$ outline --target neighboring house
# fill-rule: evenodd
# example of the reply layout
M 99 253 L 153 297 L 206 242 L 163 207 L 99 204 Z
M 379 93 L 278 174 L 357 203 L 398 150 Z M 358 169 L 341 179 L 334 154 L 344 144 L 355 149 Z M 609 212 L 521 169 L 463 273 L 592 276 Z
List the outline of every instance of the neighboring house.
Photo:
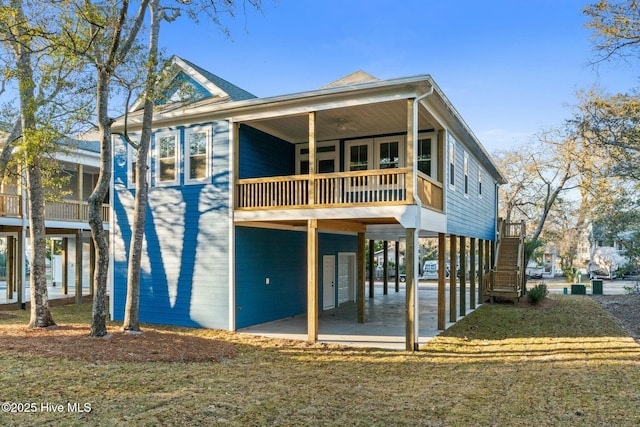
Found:
M 155 111 L 148 179 L 150 187 L 141 275 L 140 320 L 146 322 L 227 329 L 232 330 L 306 313 L 309 319 L 308 340 L 316 341 L 318 310 L 357 300 L 358 319 L 364 321 L 364 271 L 357 271 L 364 265 L 365 239 L 406 240 L 406 260 L 417 259 L 418 238 L 449 234 L 493 242 L 496 234 L 497 187 L 504 179 L 480 143 L 430 75 L 380 81 L 360 71 L 320 89 L 260 99 L 187 61 L 175 57 L 171 69 L 172 83 L 165 86 L 166 102 Z M 113 234 L 112 251 L 114 260 L 111 315 L 116 321 L 123 318 L 126 295 L 127 269 L 135 188 L 133 166 L 138 160 L 122 138 L 114 136 Z M 407 347 L 417 342 L 414 298 L 408 307 Z M 138 104 L 129 115 L 128 127 L 134 139 L 141 134 L 141 112 Z M 418 273 L 417 262 L 408 263 L 407 286 L 415 296 Z M 122 120 L 114 128 L 122 130 Z
M 67 140 L 60 143 L 61 151 L 54 156 L 62 168 L 62 173 L 69 178 L 62 188 L 55 190 L 61 194 L 59 200 L 47 201 L 45 207 L 45 224 L 48 238 L 62 241 L 62 254 L 56 258 L 56 264 L 62 271 L 56 277 L 62 287 L 63 294 L 68 294 L 70 284 L 77 298 L 82 297 L 82 286 L 87 287 L 91 276 L 90 228 L 88 222 L 88 207 L 87 200 L 93 189 L 98 177 L 100 161 L 99 147 L 96 143 L 77 140 Z M 6 273 L 7 289 L 7 301 L 21 303 L 25 301 L 25 294 L 28 283 L 26 276 L 28 272 L 29 240 L 29 224 L 27 195 L 24 176 L 17 176 L 15 169 L 0 185 L 0 237 L 6 245 L 7 257 Z M 110 208 L 106 203 L 103 209 L 104 229 L 109 229 L 109 220 Z

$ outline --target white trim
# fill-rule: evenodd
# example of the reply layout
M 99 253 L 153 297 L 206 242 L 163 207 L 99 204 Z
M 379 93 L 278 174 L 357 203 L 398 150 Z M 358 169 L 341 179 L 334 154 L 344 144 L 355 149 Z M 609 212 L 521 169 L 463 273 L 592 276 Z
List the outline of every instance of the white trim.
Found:
M 157 132 L 153 135 L 154 145 L 155 171 L 155 184 L 157 187 L 176 186 L 180 184 L 180 132 L 177 130 L 165 130 Z M 174 137 L 174 159 L 175 163 L 174 176 L 173 180 L 162 181 L 160 178 L 161 177 L 160 162 L 160 138 Z
M 234 198 L 235 194 L 235 176 L 238 171 L 234 170 L 235 158 L 235 123 L 230 119 L 228 123 L 229 129 L 228 128 L 229 163 L 228 168 L 230 177 L 229 182 L 228 200 L 229 208 L 229 220 L 228 224 L 229 228 L 228 259 L 228 273 L 229 277 L 228 290 L 229 297 L 228 304 L 228 331 L 236 331 L 236 304 L 235 281 L 236 277 L 235 266 L 235 221 L 234 217 L 235 213 L 235 202 Z
M 188 185 L 205 183 L 209 182 L 212 174 L 211 166 L 212 150 L 212 133 L 211 126 L 202 125 L 204 126 L 196 126 L 184 129 L 184 142 L 183 146 L 184 154 L 184 184 Z M 190 136 L 199 133 L 205 133 L 205 157 L 206 161 L 205 170 L 205 176 L 200 178 L 190 178 L 190 163 L 191 159 L 190 148 Z
M 135 152 L 137 155 L 137 150 L 123 139 L 121 138 L 122 142 L 127 149 L 127 189 L 135 189 L 136 185 L 133 180 L 134 172 L 132 168 L 133 162 L 133 156 Z M 147 182 L 150 186 L 151 176 L 151 170 L 150 166 L 151 154 L 151 150 L 149 150 L 147 158 Z M 139 143 L 140 141 L 140 135 L 136 134 L 131 134 L 133 135 L 129 135 L 130 139 Z

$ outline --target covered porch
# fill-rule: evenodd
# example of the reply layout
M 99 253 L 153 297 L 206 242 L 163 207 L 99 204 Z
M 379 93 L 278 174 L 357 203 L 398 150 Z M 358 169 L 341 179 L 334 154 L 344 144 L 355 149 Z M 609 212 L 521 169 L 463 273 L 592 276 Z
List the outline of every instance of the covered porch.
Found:
M 399 292 L 392 291 L 384 295 L 383 282 L 379 281 L 374 284 L 375 297 L 366 299 L 364 303 L 365 315 L 364 323 L 355 322 L 356 302 L 350 302 L 330 310 L 319 311 L 319 321 L 318 342 L 336 344 L 355 347 L 378 348 L 394 350 L 405 350 L 405 314 L 406 292 L 404 283 L 400 284 Z M 419 345 L 424 345 L 443 330 L 438 328 L 437 310 L 438 304 L 438 285 L 436 281 L 421 281 L 419 287 L 419 336 L 417 341 Z M 276 338 L 306 341 L 307 315 L 301 315 L 241 329 L 240 333 Z M 446 319 L 449 319 L 449 297 L 446 296 Z M 463 291 L 468 301 L 471 297 L 468 285 Z M 449 328 L 455 321 L 447 321 L 444 328 Z M 456 322 L 464 316 L 456 313 Z M 457 288 L 457 300 L 461 299 L 459 288 Z M 465 314 L 471 313 L 472 309 Z

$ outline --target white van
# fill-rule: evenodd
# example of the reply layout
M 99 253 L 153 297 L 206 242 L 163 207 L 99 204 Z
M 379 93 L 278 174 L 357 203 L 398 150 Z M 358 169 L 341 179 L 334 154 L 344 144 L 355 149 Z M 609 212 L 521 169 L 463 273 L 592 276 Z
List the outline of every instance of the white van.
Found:
M 422 279 L 429 280 L 438 280 L 438 260 L 426 260 L 423 267 Z M 448 278 L 450 273 L 450 268 L 448 263 L 446 266 L 446 278 Z

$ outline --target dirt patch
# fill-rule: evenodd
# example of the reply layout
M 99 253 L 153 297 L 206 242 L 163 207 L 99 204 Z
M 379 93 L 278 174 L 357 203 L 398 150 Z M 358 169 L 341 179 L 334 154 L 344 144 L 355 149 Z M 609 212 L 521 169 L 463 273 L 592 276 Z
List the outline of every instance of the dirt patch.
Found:
M 110 337 L 90 337 L 87 325 L 77 324 L 70 324 L 50 328 L 38 329 L 30 329 L 22 325 L 0 325 L 0 340 L 4 350 L 36 356 L 55 357 L 99 363 L 118 361 L 129 362 L 197 362 L 220 361 L 234 356 L 236 352 L 234 344 L 218 340 L 146 328 L 143 334 L 124 334 L 115 327 L 109 327 Z
M 640 295 L 602 295 L 591 297 L 599 303 L 601 307 L 617 320 L 629 335 L 633 337 L 636 341 L 640 342 Z

